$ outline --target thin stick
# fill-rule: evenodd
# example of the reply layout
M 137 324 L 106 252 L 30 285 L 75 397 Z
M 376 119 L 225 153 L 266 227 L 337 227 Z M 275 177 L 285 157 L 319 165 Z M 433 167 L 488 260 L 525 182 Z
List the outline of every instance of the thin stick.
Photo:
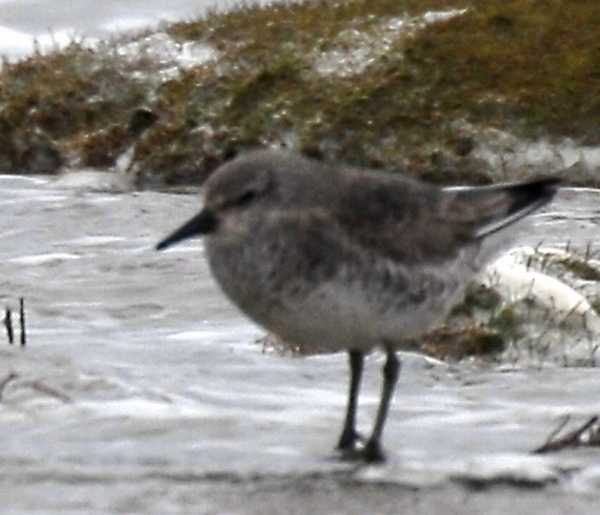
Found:
M 584 259 L 584 263 L 586 263 L 590 260 L 591 256 L 591 241 L 588 241 L 586 248 Z
M 35 380 L 23 384 L 28 386 L 37 391 L 58 399 L 65 403 L 72 402 L 72 399 L 68 395 L 53 387 L 46 384 L 39 380 Z
M 569 422 L 571 418 L 570 414 L 566 414 L 558 425 L 550 434 L 547 438 L 546 441 L 542 447 L 547 446 L 566 426 Z
M 10 383 L 10 382 L 18 377 L 18 374 L 14 372 L 10 372 L 7 376 L 0 380 L 0 402 L 2 399 L 3 392 L 8 383 Z
M 598 416 L 593 416 L 579 428 L 569 432 L 563 436 L 552 440 L 552 436 L 540 447 L 531 452 L 535 454 L 541 454 L 561 450 L 567 448 L 577 447 L 585 444 L 582 438 L 585 433 L 598 422 Z M 553 435 L 556 435 L 557 431 L 553 431 Z
M 5 314 L 3 322 L 5 326 L 8 339 L 8 342 L 11 346 L 14 342 L 14 334 L 12 322 L 12 313 L 9 307 L 5 307 Z
M 26 329 L 25 318 L 24 303 L 24 299 L 22 296 L 19 300 L 20 312 L 20 327 L 21 331 L 20 336 L 20 343 L 21 347 L 25 347 L 26 343 Z

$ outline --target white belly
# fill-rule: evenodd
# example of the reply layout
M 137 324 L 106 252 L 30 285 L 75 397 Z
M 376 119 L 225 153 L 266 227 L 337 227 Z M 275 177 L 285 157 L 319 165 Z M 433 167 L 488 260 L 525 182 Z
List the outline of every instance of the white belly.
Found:
M 450 308 L 462 294 L 465 284 L 476 271 L 472 265 L 472 256 L 464 256 L 442 263 L 407 266 L 383 259 L 368 259 L 358 256 L 338 268 L 335 274 L 324 276 L 317 270 L 304 268 L 297 272 L 293 247 L 287 252 L 269 254 L 251 241 L 234 249 L 207 246 L 212 271 L 224 291 L 239 308 L 255 321 L 287 342 L 303 347 L 317 348 L 327 351 L 338 351 L 348 349 L 368 351 L 378 346 L 398 346 L 404 339 L 417 337 L 445 318 Z
M 385 346 L 399 347 L 405 339 L 418 336 L 443 320 L 462 292 L 462 288 L 449 288 L 446 294 L 440 295 L 428 296 L 421 302 L 413 304 L 406 302 L 402 309 L 396 309 L 393 304 L 387 305 L 376 301 L 374 293 L 369 294 L 356 285 L 325 283 L 299 302 L 284 306 L 281 310 L 275 310 L 267 320 L 259 322 L 285 340 L 293 344 L 330 351 L 349 349 L 367 352 L 378 346 Z M 402 296 L 405 292 L 397 292 L 397 296 Z
M 312 292 L 302 300 L 275 310 L 264 325 L 289 342 L 302 346 L 316 347 L 325 351 L 337 351 L 345 349 L 351 349 L 368 351 L 380 343 L 378 331 L 379 318 L 363 296 L 347 288 L 342 290 L 328 282 Z

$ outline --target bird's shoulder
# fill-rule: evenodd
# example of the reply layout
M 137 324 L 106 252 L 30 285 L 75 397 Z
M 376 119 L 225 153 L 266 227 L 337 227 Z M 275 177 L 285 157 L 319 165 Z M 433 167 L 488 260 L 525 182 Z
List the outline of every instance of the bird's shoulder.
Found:
M 438 187 L 402 176 L 390 174 L 374 173 L 356 175 L 349 178 L 346 187 L 340 191 L 339 202 L 333 208 L 331 216 L 349 240 L 354 244 L 386 258 L 406 264 L 444 261 L 453 258 L 471 237 L 471 233 L 462 225 L 452 223 L 446 197 Z
M 374 258 L 388 259 L 407 265 L 425 262 L 442 262 L 453 258 L 472 235 L 463 224 L 456 224 L 451 221 L 447 199 L 437 187 L 401 176 L 375 172 L 357 173 L 350 171 L 327 183 L 325 192 L 319 191 L 319 186 L 313 186 L 311 193 L 315 200 L 304 198 L 296 205 L 290 205 L 271 211 L 268 220 L 262 219 L 261 226 L 271 234 L 268 240 L 288 245 L 304 255 L 310 256 L 313 264 L 320 260 L 329 262 L 333 256 L 347 255 L 351 256 L 368 255 Z

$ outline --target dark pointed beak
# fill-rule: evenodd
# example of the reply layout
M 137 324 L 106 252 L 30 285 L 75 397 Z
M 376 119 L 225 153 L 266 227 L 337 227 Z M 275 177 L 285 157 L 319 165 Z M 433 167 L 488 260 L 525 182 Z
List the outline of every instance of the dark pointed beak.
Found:
M 217 225 L 217 219 L 213 213 L 207 209 L 203 209 L 203 210 L 180 227 L 156 245 L 156 250 L 162 250 L 180 241 L 196 236 L 210 233 L 216 229 Z

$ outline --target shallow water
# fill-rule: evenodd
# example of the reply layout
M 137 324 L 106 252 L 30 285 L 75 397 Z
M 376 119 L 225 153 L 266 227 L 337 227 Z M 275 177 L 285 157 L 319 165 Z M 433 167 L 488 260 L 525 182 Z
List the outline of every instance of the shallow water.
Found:
M 221 485 L 251 485 L 254 479 L 350 473 L 357 482 L 381 481 L 421 486 L 443 483 L 456 476 L 491 481 L 500 478 L 544 484 L 557 482 L 567 490 L 600 492 L 599 450 L 581 450 L 542 457 L 528 454 L 542 443 L 564 414 L 571 414 L 575 423 L 600 411 L 598 369 L 548 367 L 540 369 L 482 368 L 466 365 L 451 366 L 405 354 L 402 376 L 386 429 L 385 442 L 391 456 L 388 466 L 359 468 L 336 461 L 332 451 L 344 413 L 347 377 L 346 360 L 342 354 L 297 358 L 266 352 L 255 341 L 263 332 L 240 315 L 222 295 L 208 273 L 200 241 L 192 240 L 161 254 L 152 249 L 155 242 L 198 209 L 198 196 L 148 192 L 124 194 L 86 192 L 54 186 L 49 178 L 0 176 L 0 237 L 0 300 L 16 309 L 18 296 L 25 297 L 28 335 L 27 348 L 0 346 L 0 382 L 12 371 L 19 376 L 5 386 L 0 404 L 1 457 L 0 498 L 4 513 L 168 513 L 192 504 L 197 514 L 211 511 L 211 494 L 200 487 L 218 479 Z M 563 191 L 558 202 L 536 217 L 535 227 L 525 241 L 561 241 L 567 233 L 574 244 L 585 245 L 597 228 L 599 192 Z M 381 355 L 368 358 L 359 420 L 366 433 L 378 401 Z

